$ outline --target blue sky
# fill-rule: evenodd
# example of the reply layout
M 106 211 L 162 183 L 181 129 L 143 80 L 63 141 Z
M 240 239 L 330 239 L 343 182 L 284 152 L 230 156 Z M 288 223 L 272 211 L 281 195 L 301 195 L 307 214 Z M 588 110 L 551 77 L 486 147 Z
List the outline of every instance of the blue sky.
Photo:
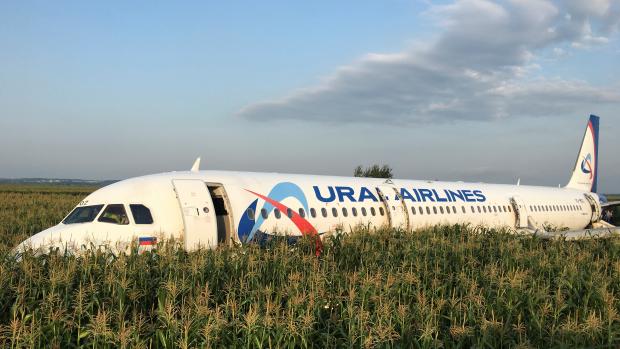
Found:
M 519 0 L 505 1 L 466 0 L 462 1 L 263 2 L 250 8 L 247 2 L 105 2 L 0 2 L 0 177 L 124 178 L 143 174 L 189 168 L 195 156 L 202 156 L 206 168 L 348 175 L 357 164 L 389 163 L 398 177 L 512 183 L 519 177 L 526 184 L 555 185 L 567 182 L 589 112 L 601 115 L 600 190 L 620 192 L 620 160 L 615 153 L 620 147 L 620 46 L 618 42 L 619 4 L 610 0 L 568 1 Z

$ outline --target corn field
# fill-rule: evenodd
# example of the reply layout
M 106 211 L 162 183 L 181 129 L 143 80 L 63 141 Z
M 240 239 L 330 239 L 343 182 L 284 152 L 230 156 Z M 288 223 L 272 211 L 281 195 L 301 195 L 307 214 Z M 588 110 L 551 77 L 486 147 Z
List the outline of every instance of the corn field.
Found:
M 248 245 L 185 253 L 174 240 L 161 244 L 151 252 L 116 255 L 98 250 L 77 257 L 59 252 L 41 256 L 27 254 L 17 261 L 9 251 L 20 240 L 57 222 L 92 188 L 59 188 L 0 186 L 0 344 L 3 348 L 42 347 L 142 348 L 375 347 L 435 348 L 472 347 L 617 347 L 620 343 L 620 240 L 610 239 L 573 242 L 540 240 L 482 228 L 455 226 L 436 227 L 410 233 L 393 229 L 373 230 L 358 227 L 352 234 L 327 237 L 321 257 L 315 257 L 311 240 L 288 246 L 283 240 L 264 247 Z

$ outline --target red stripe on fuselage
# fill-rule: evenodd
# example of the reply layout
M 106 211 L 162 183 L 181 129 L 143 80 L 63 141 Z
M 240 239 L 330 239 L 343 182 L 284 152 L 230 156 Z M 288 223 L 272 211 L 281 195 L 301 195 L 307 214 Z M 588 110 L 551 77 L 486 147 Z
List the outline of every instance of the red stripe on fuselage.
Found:
M 319 255 L 322 250 L 322 244 L 320 238 L 316 229 L 312 225 L 312 224 L 302 217 L 296 212 L 293 210 L 291 210 L 292 215 L 291 220 L 293 222 L 303 235 L 308 235 L 316 238 L 317 255 Z M 257 193 L 247 189 L 245 190 L 255 195 L 279 209 L 282 213 L 286 215 L 289 208 L 283 204 L 266 196 Z

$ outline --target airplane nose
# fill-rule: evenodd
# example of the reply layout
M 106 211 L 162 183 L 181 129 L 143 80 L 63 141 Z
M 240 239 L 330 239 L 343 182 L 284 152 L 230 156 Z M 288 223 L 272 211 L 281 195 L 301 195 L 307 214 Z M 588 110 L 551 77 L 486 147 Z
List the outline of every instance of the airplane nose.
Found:
M 40 232 L 35 234 L 18 245 L 14 248 L 14 253 L 20 253 L 31 249 L 37 252 L 47 252 L 50 247 L 54 246 L 57 242 L 61 241 L 63 233 L 66 229 L 62 224 L 58 224 L 58 225 L 51 227 Z

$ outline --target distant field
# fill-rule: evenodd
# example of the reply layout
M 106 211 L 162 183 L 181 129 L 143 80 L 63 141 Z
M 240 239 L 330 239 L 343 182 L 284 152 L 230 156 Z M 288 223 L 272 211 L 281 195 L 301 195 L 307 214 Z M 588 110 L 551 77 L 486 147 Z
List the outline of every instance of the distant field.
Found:
M 606 197 L 608 200 L 609 201 L 620 201 L 620 194 L 607 194 Z
M 448 347 L 617 347 L 620 343 L 620 241 L 614 239 L 576 242 L 548 241 L 456 226 L 440 227 L 412 233 L 392 230 L 370 231 L 359 229 L 354 235 L 327 239 L 322 257 L 315 257 L 309 240 L 292 247 L 278 242 L 269 248 L 249 246 L 185 253 L 173 244 L 162 246 L 157 252 L 119 256 L 99 252 L 78 257 L 56 255 L 36 257 L 27 255 L 17 262 L 8 255 L 9 249 L 26 237 L 60 221 L 94 187 L 0 186 L 0 347 L 143 347 L 166 348 L 205 347 L 378 347 L 390 346 L 427 348 Z

